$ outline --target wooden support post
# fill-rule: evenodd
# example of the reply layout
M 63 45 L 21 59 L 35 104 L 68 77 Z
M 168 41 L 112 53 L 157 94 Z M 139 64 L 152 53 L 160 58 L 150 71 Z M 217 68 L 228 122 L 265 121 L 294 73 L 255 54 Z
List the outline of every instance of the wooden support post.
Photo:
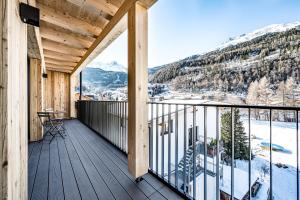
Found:
M 148 30 L 148 22 L 147 9 L 137 2 L 135 2 L 128 12 L 128 112 L 129 110 L 128 119 L 128 165 L 130 173 L 136 178 L 140 177 L 148 172 L 149 162 L 148 123 L 148 108 L 147 104 L 148 94 L 148 73 L 147 69 L 148 65 L 147 54 L 147 44 L 148 40 L 147 36 Z
M 30 129 L 29 127 L 30 135 L 30 141 L 37 141 L 43 138 L 43 133 L 41 124 L 39 119 L 37 115 L 37 112 L 42 111 L 43 106 L 42 105 L 42 68 L 40 60 L 36 59 L 30 59 L 30 90 L 29 88 L 30 94 L 30 116 L 29 123 Z
M 0 3 L 0 25 L 1 29 L 0 34 L 0 50 L 1 54 L 0 59 L 0 199 L 14 200 L 15 199 L 26 200 L 28 195 L 27 186 L 27 161 L 28 157 L 27 153 L 28 143 L 28 122 L 27 97 L 28 99 L 27 84 L 27 26 L 21 22 L 19 14 L 19 1 L 15 0 L 2 0 Z
M 78 117 L 77 116 L 75 105 L 76 99 L 75 93 L 76 85 L 76 74 L 72 74 L 71 76 L 70 74 L 70 117 L 74 118 Z

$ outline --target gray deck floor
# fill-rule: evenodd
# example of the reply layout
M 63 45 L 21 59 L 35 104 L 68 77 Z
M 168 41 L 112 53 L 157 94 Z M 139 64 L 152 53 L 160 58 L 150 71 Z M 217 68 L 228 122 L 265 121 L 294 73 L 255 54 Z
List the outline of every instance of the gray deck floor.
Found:
M 182 199 L 176 194 L 156 178 L 149 174 L 143 176 L 144 179 L 137 184 L 128 172 L 126 156 L 115 147 L 106 141 L 77 120 L 70 120 L 65 122 L 65 126 L 67 130 L 67 138 L 56 137 L 49 145 L 49 138 L 46 137 L 43 142 L 29 144 L 28 153 L 28 199 L 42 200 L 47 199 L 55 199 L 60 200 L 64 199 L 71 200 L 82 199 L 86 200 L 103 199 L 118 199 L 122 200 L 131 199 L 151 199 L 155 200 L 166 199 Z

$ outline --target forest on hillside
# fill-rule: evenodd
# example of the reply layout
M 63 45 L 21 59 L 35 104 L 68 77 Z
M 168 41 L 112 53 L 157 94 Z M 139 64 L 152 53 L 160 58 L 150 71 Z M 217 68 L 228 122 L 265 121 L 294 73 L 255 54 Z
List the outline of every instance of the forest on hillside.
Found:
M 300 26 L 281 32 L 268 33 L 248 41 L 236 44 L 201 55 L 195 55 L 179 61 L 162 66 L 157 72 L 150 76 L 150 83 L 168 84 L 172 90 L 202 94 L 213 91 L 216 95 L 212 98 L 216 101 L 219 93 L 237 95 L 243 103 L 260 105 L 275 105 L 296 106 L 300 105 Z

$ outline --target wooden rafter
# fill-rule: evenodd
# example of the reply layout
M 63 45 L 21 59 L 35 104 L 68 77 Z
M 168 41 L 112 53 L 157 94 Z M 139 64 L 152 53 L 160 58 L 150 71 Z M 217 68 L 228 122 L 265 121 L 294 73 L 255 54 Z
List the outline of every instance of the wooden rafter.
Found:
M 58 65 L 72 66 L 72 67 L 76 66 L 76 62 L 72 62 L 59 60 L 51 58 L 45 57 L 45 62 L 48 63 Z
M 89 48 L 93 42 L 94 40 L 94 39 L 89 37 L 85 37 L 77 35 L 64 32 L 60 32 L 50 28 L 44 27 L 40 27 L 40 30 L 42 38 L 44 38 L 57 42 L 73 47 L 78 48 Z
M 76 48 L 67 46 L 61 43 L 60 43 L 45 39 L 42 40 L 43 48 L 45 49 L 54 51 L 62 53 L 69 54 L 76 56 L 83 56 L 86 51 L 85 49 Z
M 65 54 L 49 50 L 44 50 L 44 54 L 46 58 L 47 57 L 55 59 L 64 61 L 77 62 L 82 58 L 75 56 L 74 56 L 67 54 Z
M 137 0 L 126 0 L 122 5 L 114 16 L 99 35 L 94 42 L 89 48 L 88 50 L 78 63 L 77 65 L 71 73 L 75 73 L 77 70 L 80 71 L 79 67 L 84 67 L 82 66 L 88 64 L 89 61 L 93 59 L 94 56 L 90 57 L 90 56 L 96 48 L 100 48 L 101 50 L 97 52 L 99 53 L 103 50 L 104 50 L 103 46 L 106 47 L 107 43 L 111 43 L 116 37 L 117 39 L 116 35 L 118 36 L 123 32 L 127 29 L 126 28 L 127 20 L 125 16 L 130 8 L 136 1 Z M 122 24 L 119 24 L 121 20 Z M 111 37 L 107 39 L 108 36 Z M 112 31 L 114 31 L 113 35 Z
M 66 73 L 71 73 L 71 70 L 67 70 L 52 68 L 47 68 L 48 71 L 63 72 Z
M 81 70 L 81 68 L 85 66 L 93 59 L 98 55 L 112 42 L 122 33 L 126 30 L 127 26 L 127 19 L 126 15 L 128 11 L 137 0 L 125 0 L 122 5 L 118 10 L 110 21 L 105 27 L 100 34 L 93 43 L 88 49 L 85 54 L 78 63 L 72 72 L 72 74 L 77 72 Z M 146 8 L 148 8 L 156 2 L 156 0 L 140 0 L 139 2 Z
M 91 36 L 95 36 L 99 35 L 105 25 L 104 23 L 102 26 L 103 27 L 99 27 L 92 25 L 85 21 L 80 19 L 74 18 L 76 17 L 71 16 L 65 12 L 60 12 L 44 5 L 42 4 L 37 4 L 40 9 L 40 16 L 41 20 L 61 27 L 70 30 L 70 31 L 84 35 Z
M 48 63 L 46 61 L 46 67 L 49 68 L 53 68 L 62 69 L 71 70 L 74 68 L 71 66 L 59 65 Z
M 90 0 L 66 0 L 74 4 L 82 7 L 83 6 L 93 7 L 112 16 L 117 12 L 118 8 L 117 6 L 113 4 L 108 1 Z

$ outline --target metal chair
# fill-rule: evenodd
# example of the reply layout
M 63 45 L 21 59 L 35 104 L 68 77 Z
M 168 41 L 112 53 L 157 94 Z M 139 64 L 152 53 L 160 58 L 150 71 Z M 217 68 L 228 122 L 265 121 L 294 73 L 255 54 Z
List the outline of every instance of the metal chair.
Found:
M 55 137 L 58 133 L 63 139 L 64 137 L 62 133 L 66 132 L 65 131 L 65 129 L 63 126 L 63 122 L 62 120 L 58 120 L 54 118 L 51 118 L 51 116 L 49 112 L 37 112 L 37 114 L 44 129 L 46 130 L 45 135 L 45 136 L 49 133 L 52 137 L 50 141 L 50 144 Z

